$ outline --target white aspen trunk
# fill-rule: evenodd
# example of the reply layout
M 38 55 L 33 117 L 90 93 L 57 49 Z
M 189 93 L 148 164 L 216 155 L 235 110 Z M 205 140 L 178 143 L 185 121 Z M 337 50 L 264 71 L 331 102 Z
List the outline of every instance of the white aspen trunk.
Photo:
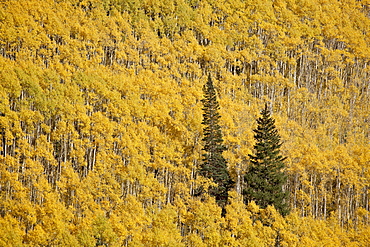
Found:
M 323 210 L 324 220 L 326 220 L 327 214 L 327 195 L 325 194 L 327 194 L 325 190 L 324 197 L 324 201 Z
M 240 196 L 242 193 L 242 189 L 241 182 L 242 184 L 241 173 L 240 164 L 238 163 L 236 167 L 237 176 L 236 191 Z

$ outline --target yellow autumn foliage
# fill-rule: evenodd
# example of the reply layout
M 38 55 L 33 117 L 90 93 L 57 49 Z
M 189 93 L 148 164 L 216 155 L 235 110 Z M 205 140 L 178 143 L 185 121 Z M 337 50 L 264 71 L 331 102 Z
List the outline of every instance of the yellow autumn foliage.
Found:
M 368 59 L 370 55 L 370 2 L 365 0 L 326 1 L 320 0 L 216 1 L 212 0 L 136 1 L 107 0 L 2 0 L 0 7 L 0 246 L 278 246 L 369 246 L 370 128 L 370 69 Z M 266 101 L 273 110 L 273 116 L 283 140 L 282 153 L 286 157 L 288 182 L 284 189 L 290 192 L 291 214 L 283 218 L 272 206 L 261 210 L 254 202 L 244 205 L 242 192 L 246 185 L 243 179 L 253 147 L 253 130 L 261 107 Z M 212 182 L 196 174 L 202 159 L 202 87 L 209 73 L 213 77 L 220 104 L 220 122 L 227 150 L 224 155 L 228 162 L 229 172 L 235 182 L 224 217 L 213 198 L 197 193 L 200 186 L 208 187 Z

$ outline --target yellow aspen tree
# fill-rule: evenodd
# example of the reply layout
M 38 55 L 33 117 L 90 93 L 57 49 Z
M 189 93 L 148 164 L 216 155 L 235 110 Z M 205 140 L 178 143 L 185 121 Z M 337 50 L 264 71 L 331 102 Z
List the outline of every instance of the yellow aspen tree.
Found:
M 222 237 L 222 244 L 229 246 L 264 246 L 263 241 L 259 238 L 258 233 L 253 225 L 252 216 L 251 212 L 247 211 L 246 207 L 242 200 L 241 195 L 234 192 L 230 192 L 230 204 L 226 206 L 226 210 L 225 223 L 223 227 L 221 235 Z
M 177 226 L 177 215 L 176 211 L 174 207 L 170 205 L 166 205 L 164 208 L 160 209 L 160 211 L 155 213 L 155 215 L 151 216 L 152 221 L 150 225 L 144 230 L 143 235 L 142 244 L 150 246 L 186 246 L 182 241 L 182 237 L 179 230 Z
M 221 226 L 224 222 L 224 218 L 221 215 L 221 208 L 217 206 L 214 198 L 206 195 L 202 202 L 197 199 L 193 200 L 191 204 L 188 207 L 189 212 L 184 219 L 185 225 L 191 229 L 187 235 L 184 239 L 186 246 L 216 246 L 220 244 L 222 240 L 220 232 L 221 230 Z
M 23 229 L 19 226 L 19 223 L 17 219 L 9 215 L 5 215 L 4 217 L 0 217 L 0 233 L 1 231 L 0 238 L 0 244 L 4 246 L 22 246 L 23 244 L 23 239 L 24 233 Z

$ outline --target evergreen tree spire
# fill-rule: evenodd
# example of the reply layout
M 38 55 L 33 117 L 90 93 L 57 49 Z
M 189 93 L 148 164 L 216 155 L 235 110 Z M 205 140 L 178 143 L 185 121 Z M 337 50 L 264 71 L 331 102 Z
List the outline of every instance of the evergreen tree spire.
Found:
M 211 179 L 218 185 L 209 189 L 209 193 L 216 198 L 218 205 L 224 208 L 228 199 L 228 192 L 233 184 L 227 169 L 227 163 L 222 154 L 226 149 L 223 143 L 221 128 L 219 124 L 220 115 L 218 111 L 220 108 L 217 99 L 216 92 L 211 78 L 209 74 L 207 82 L 204 86 L 203 90 L 204 94 L 204 99 L 202 99 L 203 107 L 203 119 L 202 124 L 205 125 L 204 130 L 204 137 L 202 140 L 204 144 L 203 162 L 199 171 L 200 175 Z
M 270 115 L 267 105 L 266 103 L 264 108 L 261 112 L 261 117 L 257 119 L 258 128 L 254 130 L 256 143 L 254 146 L 255 154 L 250 156 L 250 164 L 244 177 L 247 187 L 243 192 L 245 197 L 245 202 L 247 203 L 253 199 L 261 208 L 265 208 L 269 205 L 274 205 L 277 210 L 283 215 L 289 214 L 288 197 L 288 192 L 283 191 L 283 185 L 287 182 L 287 177 L 282 169 L 285 167 L 284 160 L 287 158 L 280 155 L 280 148 L 281 146 L 280 137 L 275 126 L 275 120 Z

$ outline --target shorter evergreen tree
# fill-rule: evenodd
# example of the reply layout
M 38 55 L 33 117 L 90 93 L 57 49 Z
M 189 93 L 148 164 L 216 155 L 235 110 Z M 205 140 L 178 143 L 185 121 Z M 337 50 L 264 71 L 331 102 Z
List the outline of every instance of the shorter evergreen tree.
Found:
M 285 166 L 284 161 L 286 158 L 280 155 L 280 148 L 281 146 L 280 137 L 275 126 L 275 120 L 271 117 L 266 103 L 264 110 L 261 111 L 261 117 L 257 121 L 258 127 L 254 130 L 255 134 L 254 137 L 256 141 L 254 147 L 255 155 L 249 155 L 250 159 L 250 163 L 245 174 L 244 179 L 246 184 L 246 188 L 243 192 L 246 204 L 250 201 L 254 200 L 261 208 L 265 208 L 269 205 L 274 205 L 277 210 L 283 215 L 289 214 L 288 197 L 288 192 L 283 190 L 283 186 L 287 181 L 287 177 L 283 170 Z
M 204 99 L 202 100 L 203 106 L 203 120 L 202 124 L 205 125 L 204 130 L 204 139 L 203 137 L 204 146 L 203 161 L 199 171 L 200 175 L 211 179 L 218 185 L 209 189 L 210 195 L 214 196 L 218 205 L 224 209 L 228 199 L 228 193 L 233 183 L 227 169 L 227 163 L 222 154 L 226 149 L 223 143 L 221 128 L 219 124 L 219 120 L 220 116 L 218 112 L 219 108 L 219 104 L 217 100 L 216 93 L 213 83 L 210 76 L 208 76 L 208 80 L 203 89 L 204 93 Z

